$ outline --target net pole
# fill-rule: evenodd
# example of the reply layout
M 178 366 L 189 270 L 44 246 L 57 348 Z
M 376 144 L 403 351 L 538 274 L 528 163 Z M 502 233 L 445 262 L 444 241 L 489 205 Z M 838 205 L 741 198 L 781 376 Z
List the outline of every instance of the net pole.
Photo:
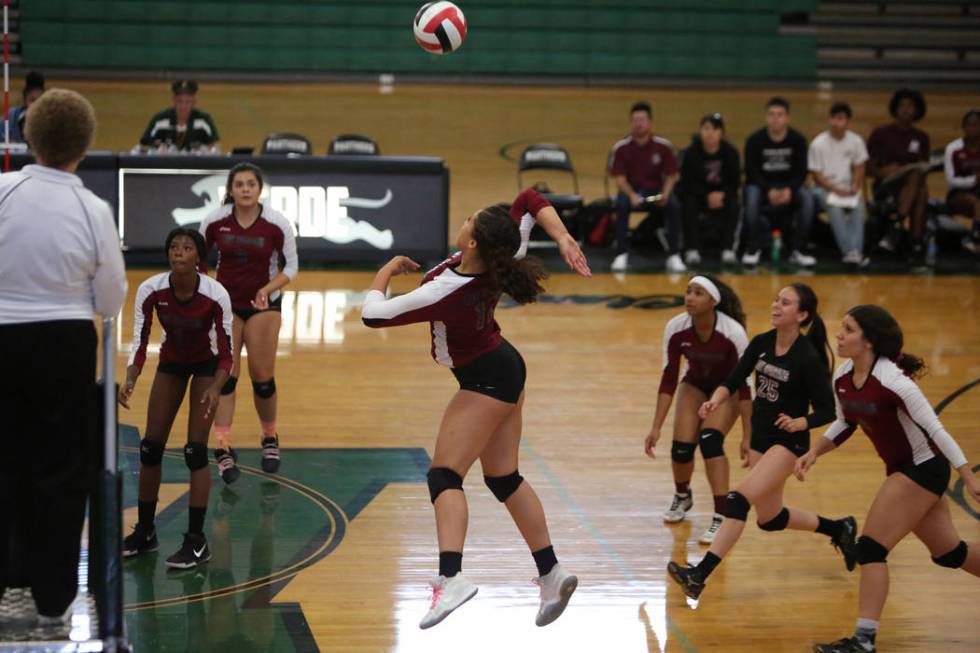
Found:
M 3 0 L 3 80 L 4 102 L 4 172 L 10 171 L 10 135 L 9 112 L 10 105 L 9 98 L 9 0 Z
M 121 540 L 122 536 L 121 512 L 122 508 L 121 489 L 121 476 L 118 470 L 118 433 L 116 403 L 115 364 L 115 339 L 116 319 L 108 318 L 103 321 L 102 345 L 103 359 L 102 399 L 103 405 L 103 468 L 100 474 L 99 491 L 101 495 L 102 531 L 100 541 L 102 568 L 102 606 L 99 612 L 99 634 L 107 651 L 127 650 L 124 630 L 123 609 Z

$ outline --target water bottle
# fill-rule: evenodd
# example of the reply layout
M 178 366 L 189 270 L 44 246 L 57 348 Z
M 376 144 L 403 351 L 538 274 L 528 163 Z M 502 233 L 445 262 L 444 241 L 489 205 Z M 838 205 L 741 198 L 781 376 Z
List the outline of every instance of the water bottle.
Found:
M 780 261 L 782 246 L 782 236 L 780 230 L 777 229 L 772 231 L 772 238 L 771 261 L 774 265 Z

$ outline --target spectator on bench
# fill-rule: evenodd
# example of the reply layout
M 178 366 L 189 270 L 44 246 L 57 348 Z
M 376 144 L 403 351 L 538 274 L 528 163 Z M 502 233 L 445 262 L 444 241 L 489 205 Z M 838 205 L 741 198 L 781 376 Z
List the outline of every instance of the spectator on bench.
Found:
M 145 152 L 153 149 L 166 151 L 173 150 L 180 152 L 220 152 L 218 131 L 213 120 L 209 114 L 195 108 L 198 85 L 194 80 L 179 80 L 172 83 L 173 97 L 173 107 L 159 112 L 153 116 L 140 140 L 140 149 Z
M 766 105 L 766 126 L 749 136 L 744 147 L 745 173 L 744 201 L 748 240 L 742 259 L 743 265 L 754 266 L 759 262 L 763 240 L 763 209 L 767 208 L 792 212 L 792 252 L 788 260 L 795 265 L 810 267 L 816 263 L 815 258 L 803 252 L 808 240 L 814 212 L 813 197 L 803 185 L 807 172 L 807 143 L 803 135 L 789 126 L 790 105 L 783 97 L 772 97 Z
M 964 248 L 973 253 L 980 253 L 980 185 L 977 180 L 980 173 L 980 110 L 972 109 L 963 116 L 961 125 L 964 136 L 949 143 L 945 148 L 944 169 L 948 190 L 946 205 L 953 214 L 967 215 L 973 219 L 971 232 L 963 241 Z
M 929 135 L 914 127 L 914 123 L 922 119 L 926 113 L 926 103 L 921 93 L 910 88 L 901 88 L 894 93 L 889 103 L 889 112 L 894 119 L 892 123 L 877 127 L 868 138 L 869 161 L 868 172 L 874 178 L 875 198 L 880 200 L 878 189 L 885 180 L 894 174 L 904 170 L 904 176 L 895 181 L 895 187 L 882 189 L 886 196 L 894 196 L 897 206 L 897 217 L 888 226 L 878 246 L 887 251 L 897 251 L 902 237 L 902 224 L 907 217 L 910 222 L 909 232 L 912 238 L 912 263 L 924 263 L 926 254 L 924 242 L 928 189 L 926 183 L 926 169 L 923 163 L 928 164 L 930 148 Z
M 40 72 L 31 71 L 26 74 L 24 87 L 22 92 L 23 104 L 10 110 L 9 117 L 10 128 L 9 133 L 10 141 L 20 143 L 26 142 L 24 135 L 27 110 L 45 92 L 45 78 Z
M 865 208 L 861 191 L 864 183 L 865 167 L 868 155 L 863 139 L 848 128 L 854 112 L 847 103 L 839 102 L 830 107 L 829 129 L 818 135 L 809 145 L 808 166 L 816 184 L 812 191 L 819 206 L 826 210 L 836 242 L 843 256 L 842 261 L 849 266 L 866 267 L 869 261 L 863 254 L 865 219 Z
M 680 257 L 680 205 L 672 193 L 678 178 L 678 165 L 670 142 L 653 134 L 652 109 L 647 102 L 637 102 L 630 109 L 631 135 L 615 144 L 610 174 L 614 177 L 619 191 L 616 201 L 616 256 L 612 264 L 613 271 L 621 271 L 627 269 L 630 240 L 629 235 L 629 214 L 645 203 L 645 197 L 661 194 L 661 198 L 651 205 L 650 218 L 659 213 L 665 219 L 670 250 L 666 268 L 673 272 L 681 272 L 686 269 Z
M 734 238 L 739 216 L 738 192 L 741 179 L 739 153 L 724 137 L 724 122 L 720 113 L 714 113 L 702 116 L 698 134 L 684 153 L 681 167 L 680 188 L 681 203 L 683 207 L 683 230 L 686 265 L 692 266 L 700 265 L 698 222 L 700 215 L 705 214 L 711 221 L 720 221 L 715 230 L 722 232 L 722 264 L 734 265 L 737 261 L 734 249 Z

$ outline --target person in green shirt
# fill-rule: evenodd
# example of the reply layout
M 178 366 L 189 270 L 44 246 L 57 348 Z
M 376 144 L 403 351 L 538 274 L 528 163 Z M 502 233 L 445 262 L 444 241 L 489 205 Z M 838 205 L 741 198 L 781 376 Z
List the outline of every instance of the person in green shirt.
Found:
M 172 83 L 173 97 L 173 107 L 159 112 L 152 117 L 140 140 L 140 151 L 219 152 L 219 135 L 216 125 L 209 114 L 195 108 L 198 85 L 194 80 L 179 80 Z

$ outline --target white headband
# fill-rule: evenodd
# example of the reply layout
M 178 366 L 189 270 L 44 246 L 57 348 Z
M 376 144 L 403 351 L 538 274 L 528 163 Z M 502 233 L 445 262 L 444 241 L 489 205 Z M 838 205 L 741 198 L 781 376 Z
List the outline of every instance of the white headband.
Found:
M 688 285 L 696 284 L 702 287 L 716 303 L 720 303 L 721 299 L 721 294 L 717 286 L 712 281 L 705 277 L 698 275 L 691 278 Z

